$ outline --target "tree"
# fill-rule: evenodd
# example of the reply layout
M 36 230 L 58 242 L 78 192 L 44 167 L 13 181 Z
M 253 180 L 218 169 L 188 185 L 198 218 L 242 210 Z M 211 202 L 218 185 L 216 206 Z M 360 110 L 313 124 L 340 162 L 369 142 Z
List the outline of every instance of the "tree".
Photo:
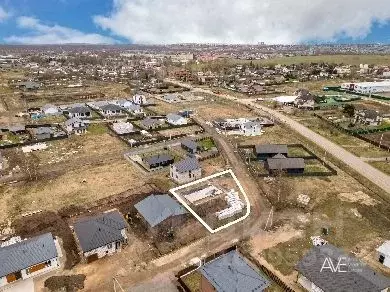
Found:
M 346 105 L 345 105 L 343 109 L 343 113 L 347 114 L 349 117 L 353 117 L 355 113 L 355 109 L 354 105 L 348 104 Z

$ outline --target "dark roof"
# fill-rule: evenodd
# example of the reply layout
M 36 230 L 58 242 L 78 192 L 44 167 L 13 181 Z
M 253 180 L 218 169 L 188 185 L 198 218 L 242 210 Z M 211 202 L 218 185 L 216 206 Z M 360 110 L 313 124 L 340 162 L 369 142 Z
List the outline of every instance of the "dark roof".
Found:
M 174 157 L 170 155 L 166 154 L 158 154 L 150 157 L 144 158 L 144 160 L 147 164 L 151 165 L 160 163 L 165 162 L 170 160 L 174 160 Z
M 390 278 L 384 276 L 376 272 L 358 259 L 345 253 L 340 249 L 330 244 L 314 247 L 297 263 L 296 268 L 300 273 L 325 292 L 329 291 L 343 291 L 347 292 L 360 291 L 380 291 L 386 288 L 390 287 Z M 328 268 L 323 268 L 323 266 L 328 267 L 330 265 L 324 265 L 324 262 L 327 258 L 332 260 L 335 267 L 340 259 L 342 259 L 342 263 L 348 265 L 340 267 L 343 270 L 347 270 L 347 272 L 333 272 Z
M 127 228 L 127 225 L 122 215 L 117 211 L 113 211 L 111 212 L 102 214 L 92 217 L 85 218 L 78 221 L 74 224 L 74 230 L 80 243 L 83 252 L 87 252 L 113 242 L 123 240 L 123 235 L 121 234 L 121 230 Z
M 58 256 L 56 248 L 53 237 L 51 233 L 46 233 L 8 246 L 0 247 L 0 278 L 7 275 L 49 260 L 57 257 Z
M 299 169 L 303 169 L 305 167 L 305 163 L 303 158 L 290 158 L 276 157 L 275 155 L 275 157 L 267 159 L 268 169 L 275 170 Z
M 170 217 L 180 215 L 188 213 L 187 212 L 184 207 L 168 195 L 151 195 L 134 205 L 137 210 L 148 223 L 152 227 L 154 227 Z
M 49 127 L 36 127 L 38 128 L 33 128 L 32 131 L 35 135 L 52 134 L 55 132 Z
M 162 125 L 163 123 L 163 122 L 157 119 L 146 118 L 144 119 L 140 122 L 141 126 L 146 127 L 148 127 L 156 125 Z
M 257 145 L 255 146 L 255 150 L 257 154 L 267 154 L 288 153 L 288 150 L 287 145 L 281 144 L 260 144 L 262 145 Z
M 76 107 L 72 107 L 66 110 L 70 113 L 84 113 L 91 112 L 91 111 L 88 107 L 84 106 L 74 106 Z
M 218 292 L 256 291 L 264 291 L 270 284 L 269 280 L 267 279 L 247 263 L 247 262 L 237 251 L 233 250 L 216 259 L 209 262 L 200 268 L 200 272 L 213 286 Z
M 366 118 L 372 119 L 376 119 L 377 117 L 381 117 L 381 114 L 377 111 L 369 109 L 366 109 L 359 111 L 358 114 L 365 117 Z
M 189 139 L 186 139 L 181 141 L 181 145 L 182 145 L 190 149 L 197 150 L 198 146 L 199 147 L 198 143 L 194 141 Z
M 100 105 L 100 109 L 103 111 L 114 111 L 112 112 L 118 111 L 122 111 L 122 108 L 120 106 L 113 104 L 106 104 L 101 106 Z
M 198 160 L 195 158 L 186 158 L 173 165 L 176 168 L 177 172 L 182 173 L 195 170 L 200 168 L 200 166 Z

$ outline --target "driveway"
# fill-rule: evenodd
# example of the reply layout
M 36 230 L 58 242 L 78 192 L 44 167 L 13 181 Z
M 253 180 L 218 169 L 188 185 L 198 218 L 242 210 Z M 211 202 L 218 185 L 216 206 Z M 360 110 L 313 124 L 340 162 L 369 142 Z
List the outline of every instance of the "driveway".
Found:
M 17 282 L 6 287 L 7 288 L 0 289 L 0 291 L 9 292 L 34 292 L 34 283 L 32 278 Z

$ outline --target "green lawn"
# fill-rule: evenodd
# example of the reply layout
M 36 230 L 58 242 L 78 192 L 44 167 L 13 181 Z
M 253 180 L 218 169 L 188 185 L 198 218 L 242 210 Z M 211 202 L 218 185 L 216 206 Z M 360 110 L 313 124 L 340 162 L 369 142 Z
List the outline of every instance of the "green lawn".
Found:
M 187 286 L 189 288 L 191 292 L 200 292 L 201 287 L 201 275 L 199 272 L 195 271 L 181 279 L 183 280 L 183 281 Z
M 216 147 L 215 143 L 212 138 L 207 138 L 202 140 L 201 140 L 198 142 L 204 150 L 209 150 L 214 147 Z
M 100 135 L 104 134 L 108 132 L 108 130 L 107 126 L 103 123 L 92 123 L 88 126 L 87 133 L 88 133 L 92 135 Z

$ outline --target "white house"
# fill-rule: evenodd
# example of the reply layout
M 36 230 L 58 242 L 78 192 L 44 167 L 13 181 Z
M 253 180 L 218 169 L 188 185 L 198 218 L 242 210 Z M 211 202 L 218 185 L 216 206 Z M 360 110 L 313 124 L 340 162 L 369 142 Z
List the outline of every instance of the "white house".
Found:
M 382 81 L 378 82 L 369 82 L 349 83 L 342 83 L 341 88 L 346 90 L 353 91 L 364 94 L 369 94 L 373 93 L 373 94 L 377 93 L 386 92 L 390 92 L 390 81 Z
M 78 118 L 72 118 L 64 122 L 64 126 L 68 134 L 79 134 L 77 135 L 83 134 L 86 132 L 88 125 L 85 121 Z
M 133 96 L 133 101 L 134 103 L 139 105 L 143 105 L 147 104 L 146 96 L 137 94 Z
M 171 113 L 166 116 L 166 118 L 168 123 L 172 125 L 184 125 L 188 124 L 188 120 L 182 116 L 181 116 L 177 114 Z
M 120 252 L 123 244 L 127 244 L 128 239 L 126 232 L 128 226 L 123 217 L 118 211 L 112 211 L 92 217 L 88 217 L 75 222 L 73 228 L 75 235 L 75 237 L 80 247 L 84 259 L 89 263 L 107 255 L 111 255 L 117 252 Z
M 377 248 L 378 256 L 378 261 L 385 266 L 389 268 L 390 268 L 390 241 L 385 241 L 381 246 Z
M 57 249 L 58 244 L 56 244 L 52 234 L 49 233 L 38 236 L 4 245 L 0 249 L 0 287 L 6 286 L 8 284 L 20 280 L 31 278 L 51 271 L 59 267 L 59 253 Z
M 242 124 L 241 123 L 241 128 L 240 130 L 243 135 L 248 136 L 256 136 L 261 135 L 261 133 L 262 127 L 260 123 L 250 121 Z
M 190 182 L 201 178 L 202 172 L 201 166 L 196 158 L 187 158 L 170 166 L 170 177 L 176 182 L 180 184 L 182 184 Z

